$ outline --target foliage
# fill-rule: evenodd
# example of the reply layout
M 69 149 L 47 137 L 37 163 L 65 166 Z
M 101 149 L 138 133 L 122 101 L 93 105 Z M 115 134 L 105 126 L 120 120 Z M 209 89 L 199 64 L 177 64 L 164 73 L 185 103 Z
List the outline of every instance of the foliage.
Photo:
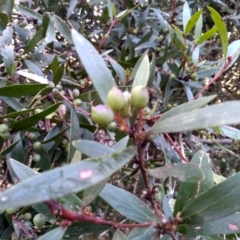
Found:
M 240 226 L 238 222 L 240 208 L 238 184 L 240 180 L 240 174 L 233 171 L 225 177 L 217 170 L 218 165 L 214 166 L 208 153 L 212 146 L 203 143 L 199 137 L 202 132 L 206 135 L 212 134 L 217 138 L 240 139 L 239 131 L 235 125 L 240 123 L 240 100 L 219 102 L 218 92 L 210 89 L 228 71 L 232 69 L 240 54 L 240 40 L 232 41 L 228 34 L 239 27 L 239 15 L 231 4 L 220 1 L 154 1 L 111 0 L 71 1 L 27 1 L 1 0 L 0 5 L 0 54 L 1 67 L 0 96 L 1 101 L 0 138 L 2 165 L 0 204 L 0 239 L 94 239 L 100 236 L 104 239 L 195 239 L 200 236 L 204 239 L 232 239 L 234 234 L 240 233 Z M 236 153 L 218 144 L 223 149 L 235 157 Z M 219 57 L 212 57 L 216 49 Z

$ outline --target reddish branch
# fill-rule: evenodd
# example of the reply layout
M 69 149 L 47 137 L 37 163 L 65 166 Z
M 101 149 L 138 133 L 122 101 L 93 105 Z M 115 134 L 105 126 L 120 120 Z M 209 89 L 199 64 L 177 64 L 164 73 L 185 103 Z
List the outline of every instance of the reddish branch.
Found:
M 107 221 L 99 217 L 88 215 L 67 209 L 62 206 L 58 201 L 54 200 L 50 200 L 45 202 L 45 203 L 49 208 L 52 213 L 56 216 L 60 217 L 71 222 L 87 222 L 102 225 L 109 226 L 113 228 L 128 228 L 143 227 L 147 227 L 152 225 L 152 222 L 141 223 L 137 224 L 133 224 L 129 223 L 130 224 L 124 224 L 118 223 L 111 221 Z

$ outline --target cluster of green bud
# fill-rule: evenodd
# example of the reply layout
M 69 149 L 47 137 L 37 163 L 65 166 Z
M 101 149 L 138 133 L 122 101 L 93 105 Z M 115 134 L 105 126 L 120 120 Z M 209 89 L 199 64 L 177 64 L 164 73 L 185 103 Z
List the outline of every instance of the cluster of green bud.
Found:
M 0 123 L 0 136 L 5 140 L 10 138 L 11 134 L 10 134 L 8 125 L 6 123 L 2 123 L 1 125 Z
M 190 79 L 194 81 L 196 81 L 198 77 L 196 72 L 188 67 L 185 67 L 185 73 L 188 74 Z
M 100 125 L 107 126 L 110 130 L 116 128 L 116 124 L 112 123 L 114 119 L 114 112 L 116 112 L 122 117 L 127 117 L 131 115 L 131 108 L 135 108 L 139 110 L 142 109 L 147 106 L 150 97 L 149 94 L 148 88 L 145 86 L 137 86 L 132 89 L 131 93 L 130 94 L 127 90 L 123 92 L 118 87 L 114 86 L 109 92 L 107 96 L 107 106 L 103 105 L 92 106 L 91 111 L 92 120 L 96 123 Z

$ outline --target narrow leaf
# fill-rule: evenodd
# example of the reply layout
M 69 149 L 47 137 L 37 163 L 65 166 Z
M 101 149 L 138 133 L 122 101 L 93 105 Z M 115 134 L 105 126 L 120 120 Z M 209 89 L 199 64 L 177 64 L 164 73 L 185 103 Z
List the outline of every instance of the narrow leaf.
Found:
M 165 119 L 161 121 L 156 122 L 150 130 L 151 137 L 155 136 L 160 133 L 175 132 L 183 132 L 196 129 L 200 129 L 219 126 L 227 124 L 236 124 L 240 123 L 240 110 L 239 105 L 240 107 L 240 101 L 229 101 L 231 102 L 226 102 L 209 106 L 189 112 L 185 113 Z M 182 124 L 175 124 L 180 122 Z
M 183 6 L 183 17 L 182 15 L 183 21 L 183 27 L 185 33 L 187 25 L 187 24 L 191 18 L 191 11 L 189 5 L 187 1 L 186 0 Z
M 213 221 L 230 215 L 240 210 L 240 204 L 239 200 L 240 190 L 239 185 L 240 177 L 240 173 L 238 173 L 233 176 L 213 187 L 208 190 L 199 196 L 184 207 L 181 215 L 184 220 L 184 223 L 196 224 Z
M 170 165 L 169 165 L 162 167 L 147 170 L 147 171 L 152 177 L 160 179 L 165 179 L 168 177 L 175 177 L 182 181 L 187 182 L 194 182 L 201 181 L 204 177 L 203 171 L 196 165 L 191 163 L 186 164 L 182 163 L 176 163 L 178 164 Z
M 79 57 L 93 84 L 100 97 L 104 104 L 108 103 L 107 102 L 107 95 L 109 91 L 112 87 L 116 85 L 116 84 L 112 76 L 110 71 L 107 67 L 104 61 L 92 44 L 80 34 L 75 30 L 72 30 L 72 36 L 75 47 Z
M 217 31 L 217 27 L 215 26 L 213 27 L 209 30 L 200 36 L 199 38 L 196 42 L 196 44 L 200 44 L 209 39 L 213 36 L 214 36 L 214 35 Z
M 240 226 L 239 221 L 240 213 L 236 213 L 234 214 L 214 221 L 208 222 L 204 222 L 200 224 L 194 224 L 181 226 L 180 229 L 181 232 L 186 232 L 188 236 L 200 236 L 224 234 L 233 234 L 240 233 Z
M 199 19 L 201 15 L 203 10 L 202 9 L 198 11 L 189 19 L 189 20 L 186 25 L 186 27 L 184 33 L 186 35 L 191 31 L 196 24 Z
M 80 151 L 82 153 L 90 157 L 95 157 L 102 156 L 107 154 L 114 153 L 115 151 L 109 147 L 108 147 L 97 142 L 88 140 L 84 140 L 80 139 L 81 140 L 75 141 L 72 143 L 74 147 Z
M 223 53 L 225 61 L 226 61 L 227 56 L 228 44 L 228 35 L 226 26 L 222 18 L 217 11 L 212 8 L 208 6 L 207 7 L 208 9 L 211 13 L 212 18 L 216 26 L 221 40 Z
M 105 156 L 101 158 L 95 158 L 57 168 L 53 170 L 44 172 L 43 174 L 34 176 L 19 183 L 9 188 L 0 194 L 0 209 L 3 210 L 10 207 L 18 207 L 30 205 L 36 203 L 58 198 L 73 192 L 81 191 L 106 179 L 132 159 L 136 152 L 135 147 L 130 147 L 120 152 Z
M 99 196 L 103 199 L 117 211 L 128 218 L 135 221 L 140 223 L 152 221 L 153 219 L 153 214 L 149 207 L 143 202 L 134 195 L 122 189 L 109 184 L 107 184 L 101 192 Z
M 40 240 L 59 240 L 63 239 L 63 237 L 66 231 L 66 226 L 65 228 L 61 227 L 57 227 L 59 228 L 56 228 L 46 233 L 37 239 Z
M 149 77 L 150 69 L 150 64 L 149 59 L 146 51 L 138 61 L 136 64 L 137 68 L 136 72 L 132 86 L 132 89 L 137 86 L 140 85 L 148 86 L 147 85 Z
M 19 98 L 23 96 L 25 96 L 32 95 L 37 93 L 45 87 L 47 86 L 44 84 L 20 84 L 18 85 L 12 85 L 0 88 L 0 96 L 13 97 Z
M 12 129 L 13 131 L 26 130 L 38 123 L 38 122 L 46 117 L 50 114 L 57 110 L 61 103 L 57 103 L 53 105 L 39 113 L 25 119 L 23 119 L 14 123 Z
M 199 152 L 196 152 L 191 160 L 191 163 L 198 165 L 200 169 L 204 172 L 204 178 L 200 181 L 194 183 L 186 182 L 182 182 L 178 191 L 177 199 L 174 206 L 174 215 L 176 216 L 178 212 L 181 212 L 184 206 L 201 194 L 210 188 L 214 186 L 213 175 L 208 154 L 201 150 L 197 151 Z
M 118 230 L 117 230 L 114 235 L 112 239 L 113 240 L 129 240 L 129 239 L 122 231 Z
M 25 48 L 24 53 L 26 54 L 34 50 L 34 49 L 40 41 L 42 39 L 43 35 L 43 28 L 40 28 L 32 38 L 27 44 Z

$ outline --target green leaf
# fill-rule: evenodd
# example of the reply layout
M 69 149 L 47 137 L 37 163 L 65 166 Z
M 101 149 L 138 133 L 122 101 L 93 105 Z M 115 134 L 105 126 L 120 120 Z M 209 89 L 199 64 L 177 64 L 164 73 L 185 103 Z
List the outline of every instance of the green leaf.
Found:
M 117 150 L 115 151 L 120 151 L 127 147 L 127 145 L 129 141 L 129 137 L 127 134 L 127 136 L 118 141 L 117 143 L 113 145 L 112 149 Z
M 152 240 L 156 239 L 156 230 L 155 228 L 151 226 L 152 227 L 139 228 L 135 228 L 129 233 L 128 238 L 131 240 Z
M 20 4 L 18 4 L 16 5 L 17 11 L 18 11 L 25 16 L 29 18 L 38 19 L 36 20 L 42 21 L 42 15 L 38 14 L 37 12 L 30 9 Z
M 187 236 L 200 236 L 224 234 L 225 235 L 229 234 L 240 233 L 240 226 L 239 221 L 240 213 L 236 213 L 234 214 L 214 221 L 208 222 L 204 222 L 199 224 L 195 224 L 180 226 L 180 231 L 182 232 L 186 232 Z
M 239 198 L 240 190 L 239 185 L 240 177 L 240 173 L 238 173 L 233 176 L 213 187 L 208 190 L 196 198 L 183 208 L 181 216 L 183 219 L 184 223 L 188 224 L 196 224 L 213 221 L 230 215 L 240 210 L 240 205 Z
M 123 232 L 118 229 L 117 230 L 114 235 L 112 239 L 113 240 L 129 240 L 129 239 Z
M 24 59 L 24 62 L 28 69 L 33 73 L 40 76 L 44 77 L 44 75 L 42 71 L 41 67 L 33 62 L 26 59 L 25 61 Z
M 34 108 L 30 109 L 25 109 L 15 112 L 10 113 L 5 115 L 1 115 L 0 117 L 0 121 L 1 120 L 5 118 L 16 118 L 14 117 L 25 115 L 32 111 L 33 111 L 37 108 Z
M 80 130 L 79 121 L 75 109 L 72 109 L 71 112 L 71 120 L 69 134 L 70 135 L 69 138 L 70 144 L 69 146 L 67 162 L 70 162 L 72 159 L 74 155 L 75 151 L 75 149 L 73 145 L 73 141 L 78 140 L 80 137 Z
M 191 163 L 198 165 L 200 169 L 204 172 L 204 176 L 205 176 L 202 180 L 194 183 L 186 182 L 182 182 L 178 191 L 177 199 L 174 206 L 174 215 L 176 216 L 178 212 L 181 212 L 184 206 L 201 194 L 210 188 L 214 186 L 213 175 L 208 154 L 201 150 L 197 151 L 199 152 L 196 152 L 191 160 Z
M 102 156 L 108 154 L 114 153 L 115 151 L 109 147 L 95 141 L 85 140 L 79 139 L 81 140 L 75 141 L 72 143 L 74 147 L 80 151 L 82 153 L 88 156 L 89 157 L 95 157 Z
M 200 36 L 198 40 L 196 40 L 196 43 L 197 45 L 200 44 L 209 39 L 213 36 L 214 36 L 214 35 L 217 31 L 217 27 L 215 26 L 213 27 L 209 30 Z
M 128 218 L 137 222 L 140 223 L 153 221 L 153 213 L 149 207 L 143 202 L 134 195 L 122 189 L 109 184 L 107 184 L 104 188 L 99 195 L 99 196 L 117 211 Z
M 239 107 L 240 101 L 229 101 L 231 102 L 226 102 L 209 106 L 199 109 L 194 110 L 190 112 L 183 113 L 163 120 L 161 121 L 157 121 L 150 130 L 151 137 L 155 136 L 160 133 L 175 132 L 183 132 L 196 129 L 200 129 L 219 126 L 226 124 L 236 124 L 240 123 L 240 119 L 238 117 L 240 114 L 240 109 Z M 181 124 L 175 124 L 179 122 Z
M 132 86 L 132 89 L 137 86 L 142 85 L 147 86 L 149 78 L 150 68 L 149 57 L 148 59 L 147 51 L 146 51 L 137 62 L 133 70 L 131 76 L 133 76 L 132 74 L 134 74 L 134 79 Z
M 45 148 L 43 147 L 40 149 L 34 151 L 41 156 L 41 157 L 40 161 L 36 163 L 34 167 L 36 168 L 40 168 L 43 171 L 49 170 L 51 167 L 51 157 L 47 151 L 48 150 L 43 149 Z
M 16 111 L 20 111 L 25 108 L 24 107 L 24 106 L 18 102 L 15 98 L 11 97 L 1 97 L 2 100 L 10 107 Z
M 53 141 L 58 138 L 64 135 L 64 133 L 70 128 L 68 127 L 67 127 L 61 130 L 58 126 L 53 127 L 50 131 L 49 131 L 47 135 L 42 142 L 42 144 L 43 144 Z
M 2 54 L 3 54 L 4 65 L 8 74 L 12 77 L 13 76 L 15 71 L 14 60 L 14 56 L 13 45 L 12 47 L 11 45 L 4 49 L 4 50 Z
M 107 4 L 109 17 L 112 22 L 113 19 L 113 5 L 111 1 L 112 0 L 107 0 Z
M 93 84 L 101 99 L 104 104 L 107 104 L 107 95 L 109 91 L 112 87 L 116 85 L 116 84 L 109 69 L 107 67 L 104 61 L 92 44 L 80 34 L 75 30 L 72 30 L 72 35 L 73 41 L 77 51 L 79 57 Z
M 74 163 L 66 166 L 56 168 L 53 170 L 45 172 L 43 174 L 34 176 L 19 183 L 8 189 L 0 194 L 0 209 L 3 210 L 10 207 L 18 207 L 25 206 L 40 202 L 46 201 L 55 198 L 61 197 L 73 192 L 81 191 L 106 179 L 132 159 L 136 152 L 136 147 L 130 147 L 118 153 L 114 153 L 100 158 L 93 158 L 78 163 Z M 141 209 L 139 210 L 144 210 L 145 206 Z M 148 211 L 151 212 L 150 208 Z
M 126 77 L 126 73 L 123 67 L 116 61 L 112 58 L 108 56 L 107 58 L 112 67 L 120 79 L 123 86 L 124 84 L 125 86 Z
M 81 208 L 83 209 L 89 205 L 89 204 L 95 200 L 95 199 L 99 194 L 105 186 L 106 185 L 108 180 L 105 180 L 93 186 L 84 190 L 83 193 Z
M 62 227 L 57 227 L 59 228 L 56 228 L 46 233 L 37 239 L 40 240 L 59 240 L 63 239 L 63 237 L 65 233 L 67 228 L 65 227 L 66 228 Z
M 14 132 L 17 131 L 22 130 L 26 130 L 38 123 L 38 122 L 46 117 L 50 114 L 57 110 L 58 108 L 61 104 L 61 102 L 60 102 L 53 105 L 39 113 L 25 119 L 20 120 L 13 124 L 12 129 Z
M 56 86 L 61 80 L 63 76 L 65 69 L 65 68 L 64 64 L 60 64 L 56 72 L 55 74 L 54 72 L 54 77 L 53 81 Z
M 200 38 L 201 34 L 202 34 L 203 20 L 202 14 L 201 14 L 197 21 L 195 26 L 194 37 L 195 41 Z
M 187 25 L 191 18 L 191 11 L 189 5 L 187 1 L 186 0 L 183 6 L 183 17 L 182 15 L 183 21 L 183 27 L 185 33 L 186 31 L 186 29 Z
M 44 84 L 20 84 L 18 85 L 12 85 L 0 88 L 0 96 L 12 97 L 16 97 L 19 98 L 23 96 L 32 95 L 37 93 L 45 87 L 47 86 Z
M 151 88 L 152 88 L 155 77 L 156 69 L 156 58 L 155 54 L 153 54 L 152 59 L 150 66 L 149 80 L 147 86 Z
M 50 16 L 52 17 L 51 18 L 55 28 L 56 28 L 56 30 L 60 32 L 63 36 L 69 43 L 73 43 L 73 41 L 71 37 L 71 31 L 69 27 L 63 19 L 62 19 L 58 16 L 54 14 Z
M 202 9 L 198 11 L 189 19 L 189 20 L 186 25 L 184 32 L 185 35 L 187 35 L 193 28 L 195 26 L 201 15 L 203 10 Z
M 25 48 L 24 53 L 26 54 L 34 50 L 34 49 L 40 41 L 42 39 L 43 35 L 43 28 L 40 28 L 36 33 L 27 44 Z
M 220 129 L 222 135 L 236 140 L 240 140 L 240 130 L 239 130 L 236 128 L 229 126 L 221 126 Z
M 188 164 L 182 163 L 176 163 L 178 164 L 168 165 L 166 166 L 153 169 L 148 169 L 147 172 L 153 177 L 159 179 L 165 179 L 168 177 L 175 177 L 182 181 L 187 182 L 196 182 L 201 181 L 204 177 L 203 171 L 195 164 L 189 163 Z
M 72 13 L 76 6 L 78 2 L 78 0 L 70 0 L 68 9 L 67 14 L 67 19 L 69 19 L 72 14 Z
M 15 72 L 20 75 L 35 81 L 43 84 L 48 84 L 48 79 L 45 78 L 41 76 L 39 76 L 35 74 L 29 72 L 25 70 L 19 70 Z
M 222 18 L 218 13 L 217 11 L 212 8 L 208 6 L 207 7 L 208 9 L 211 13 L 212 18 L 217 28 L 221 41 L 222 45 L 222 49 L 225 60 L 225 62 L 227 57 L 228 43 L 228 34 L 226 26 Z

